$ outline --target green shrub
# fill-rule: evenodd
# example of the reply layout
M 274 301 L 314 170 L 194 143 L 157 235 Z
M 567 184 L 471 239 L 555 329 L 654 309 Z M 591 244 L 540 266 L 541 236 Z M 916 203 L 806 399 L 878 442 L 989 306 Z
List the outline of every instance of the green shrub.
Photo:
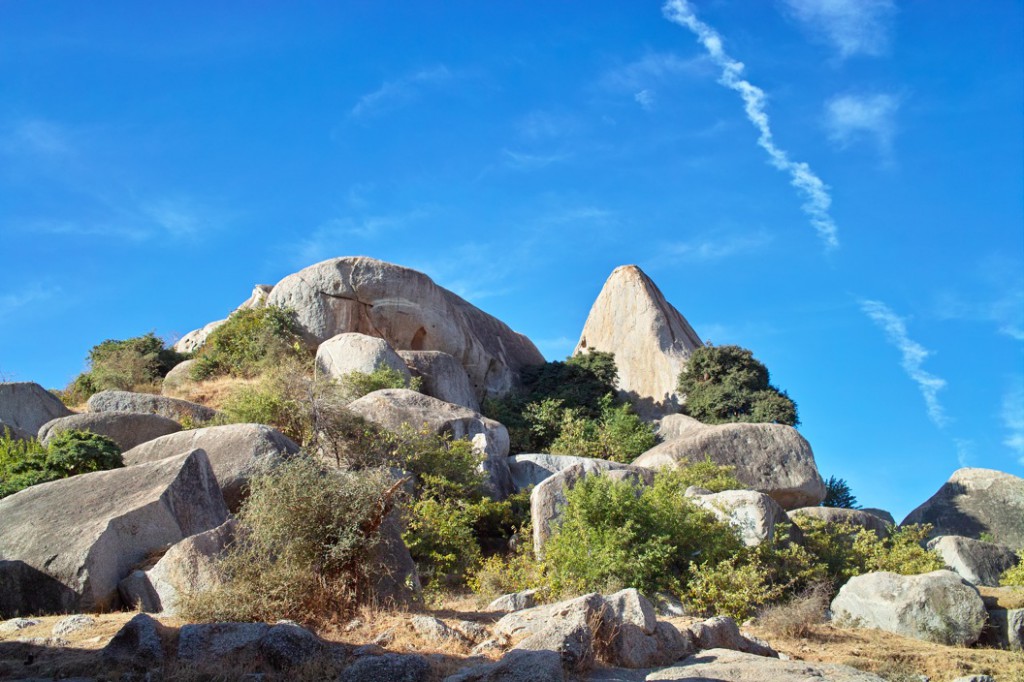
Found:
M 547 592 L 547 579 L 543 572 L 544 564 L 536 560 L 533 553 L 530 528 L 527 526 L 519 531 L 520 541 L 513 551 L 502 554 L 494 554 L 483 559 L 478 567 L 467 580 L 468 585 L 481 602 L 489 602 L 501 595 L 535 589 L 540 593 L 540 600 L 543 600 Z
M 675 485 L 684 490 L 691 486 L 701 487 L 714 493 L 730 490 L 742 490 L 748 488 L 734 476 L 735 467 L 728 465 L 720 465 L 712 461 L 709 455 L 705 455 L 705 460 L 687 463 L 672 469 L 663 471 L 661 475 L 675 480 Z
M 568 494 L 562 520 L 545 547 L 545 569 L 555 593 L 577 593 L 587 591 L 603 591 L 634 587 L 647 594 L 666 590 L 678 593 L 689 577 L 693 561 L 697 558 L 713 563 L 725 559 L 739 551 L 741 544 L 733 528 L 715 519 L 712 514 L 695 506 L 684 495 L 685 489 L 676 478 L 658 473 L 653 486 L 641 487 L 628 481 L 618 481 L 602 476 L 585 476 Z
M 678 390 L 685 395 L 684 413 L 708 424 L 732 422 L 777 423 L 795 426 L 799 424 L 796 405 L 787 394 L 771 385 L 767 368 L 754 358 L 751 351 L 734 345 L 718 346 L 707 345 L 696 349 L 690 357 L 678 380 Z
M 372 373 L 367 373 L 355 371 L 343 375 L 338 381 L 345 398 L 352 401 L 378 390 L 406 388 L 420 392 L 422 385 L 422 379 L 415 377 L 409 379 L 401 372 L 385 365 L 380 365 Z
M 411 506 L 406 531 L 403 536 L 424 583 L 436 587 L 443 585 L 452 586 L 462 583 L 471 570 L 475 568 L 481 557 L 481 552 L 473 531 L 473 525 L 476 519 L 472 506 L 461 500 L 428 496 L 418 500 Z
M 1000 584 L 1003 586 L 1013 586 L 1024 587 L 1024 549 L 1017 551 L 1018 561 L 1017 565 L 1003 572 L 1000 578 Z
M 785 587 L 771 582 L 771 572 L 757 561 L 747 561 L 744 554 L 738 554 L 716 563 L 708 562 L 690 564 L 691 579 L 684 586 L 681 596 L 691 609 L 706 616 L 720 615 L 732 617 L 740 623 L 752 617 L 759 609 L 781 597 L 785 592 Z
M 195 362 L 190 371 L 191 378 L 197 380 L 226 375 L 251 378 L 289 358 L 312 359 L 312 353 L 303 342 L 300 328 L 293 311 L 275 306 L 237 310 L 225 322 L 210 333 L 204 344 L 195 355 Z
M 379 529 L 393 505 L 399 487 L 386 471 L 347 472 L 329 469 L 309 456 L 298 456 L 264 470 L 250 480 L 250 492 L 237 517 L 241 529 L 217 565 L 225 578 L 222 586 L 184 597 L 181 605 L 183 618 L 194 621 L 274 621 L 284 618 L 310 623 L 345 617 L 368 598 L 372 567 L 367 560 L 378 540 Z
M 563 411 L 558 435 L 549 447 L 550 453 L 602 458 L 628 464 L 657 443 L 653 428 L 636 415 L 629 404 L 616 404 L 609 393 L 599 401 L 601 415 L 596 419 L 586 418 L 579 409 L 567 409 Z
M 121 467 L 123 463 L 120 450 L 114 441 L 104 436 L 82 431 L 64 431 L 54 436 L 47 447 L 34 439 L 18 440 L 11 437 L 6 429 L 0 437 L 0 498 L 13 494 L 30 486 L 79 474 Z
M 62 399 L 69 404 L 79 404 L 97 392 L 105 390 L 155 390 L 155 384 L 175 366 L 189 357 L 165 346 L 164 342 L 150 332 L 141 336 L 122 340 L 106 340 L 91 349 L 88 356 L 89 370 L 75 378 L 62 393 Z

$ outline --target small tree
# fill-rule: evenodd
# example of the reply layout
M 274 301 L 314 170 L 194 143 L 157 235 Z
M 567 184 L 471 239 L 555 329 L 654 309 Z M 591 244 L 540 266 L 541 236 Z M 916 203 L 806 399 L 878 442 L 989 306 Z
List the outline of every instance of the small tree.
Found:
M 714 424 L 733 422 L 777 423 L 795 426 L 799 424 L 796 404 L 787 394 L 770 384 L 768 371 L 764 364 L 755 359 L 751 351 L 734 345 L 718 346 L 709 345 L 694 350 L 678 380 L 678 390 L 685 395 L 684 413 L 706 423 Z
M 826 495 L 820 506 L 827 507 L 857 509 L 861 507 L 857 503 L 857 498 L 853 495 L 847 482 L 843 479 L 832 475 L 825 483 L 826 491 Z

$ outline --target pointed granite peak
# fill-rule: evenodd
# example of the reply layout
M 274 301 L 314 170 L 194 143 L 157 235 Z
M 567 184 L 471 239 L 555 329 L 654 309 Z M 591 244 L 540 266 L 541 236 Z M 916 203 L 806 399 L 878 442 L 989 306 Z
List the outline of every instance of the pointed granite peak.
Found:
M 574 354 L 598 351 L 614 353 L 619 375 L 619 387 L 635 404 L 639 413 L 646 417 L 656 417 L 679 410 L 679 398 L 676 391 L 677 378 L 693 350 L 703 345 L 699 337 L 687 321 L 666 299 L 654 282 L 636 264 L 617 267 L 610 275 L 592 307 Z

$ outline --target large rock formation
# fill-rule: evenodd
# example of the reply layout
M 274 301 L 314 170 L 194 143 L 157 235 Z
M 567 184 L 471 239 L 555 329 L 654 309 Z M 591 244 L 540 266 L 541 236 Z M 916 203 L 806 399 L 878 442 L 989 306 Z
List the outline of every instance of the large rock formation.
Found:
M 869 573 L 851 578 L 841 589 L 831 605 L 834 620 L 858 627 L 875 628 L 906 636 L 947 645 L 969 646 L 978 640 L 987 619 L 987 611 L 976 588 L 951 571 L 941 570 L 924 574 L 907 576 L 886 572 Z
M 825 498 L 825 485 L 818 471 L 810 445 L 793 427 L 777 424 L 733 423 L 690 428 L 679 438 L 661 443 L 640 456 L 632 463 L 636 466 L 658 469 L 683 463 L 703 461 L 706 456 L 717 464 L 736 467 L 734 473 L 740 482 L 775 499 L 785 510 L 816 505 Z
M 402 351 L 397 352 L 413 374 L 422 381 L 422 392 L 443 401 L 466 407 L 475 411 L 480 411 L 480 402 L 473 389 L 468 375 L 460 363 L 451 355 L 438 351 Z
M 249 478 L 262 466 L 299 452 L 299 446 L 279 432 L 268 426 L 256 424 L 232 424 L 184 431 L 163 436 L 137 446 L 123 453 L 124 463 L 128 466 L 157 461 L 196 449 L 202 449 L 208 457 L 228 508 L 237 513 L 244 498 Z
M 678 410 L 681 400 L 676 390 L 677 379 L 693 350 L 703 345 L 697 334 L 681 314 L 669 304 L 653 281 L 635 265 L 617 267 L 609 277 L 592 307 L 574 354 L 598 351 L 614 353 L 618 371 L 619 387 L 634 403 L 639 414 L 649 418 Z
M 29 382 L 0 382 L 0 422 L 35 436 L 42 425 L 54 419 L 73 414 L 58 398 L 38 384 Z
M 954 472 L 948 481 L 928 500 L 909 514 L 901 525 L 927 523 L 933 526 L 931 537 L 943 535 L 957 535 L 977 539 L 985 532 L 996 542 L 1018 549 L 1024 548 L 1024 479 L 1004 472 L 978 468 L 963 468 Z
M 757 546 L 765 542 L 771 542 L 775 536 L 775 529 L 778 524 L 790 522 L 786 512 L 769 496 L 759 492 L 747 490 L 733 490 L 709 494 L 696 494 L 688 490 L 687 495 L 696 505 L 710 512 L 719 520 L 736 528 L 742 541 L 749 547 Z
M 383 338 L 396 350 L 438 350 L 454 356 L 466 370 L 478 398 L 503 395 L 516 383 L 519 371 L 523 366 L 543 364 L 544 358 L 529 339 L 435 283 L 426 275 L 407 268 L 364 257 L 342 257 L 315 264 L 285 278 L 275 286 L 268 299 L 267 304 L 293 308 L 306 336 L 311 342 L 320 343 L 340 333 L 355 332 Z
M 540 453 L 512 455 L 508 459 L 508 463 L 516 493 L 538 485 L 552 476 L 575 465 L 580 464 L 596 467 L 613 468 L 621 465 L 609 460 L 569 455 L 558 455 Z
M 80 475 L 31 487 L 0 500 L 0 610 L 0 616 L 12 616 L 18 613 L 70 612 L 108 609 L 118 606 L 118 582 L 149 554 L 190 536 L 218 526 L 227 519 L 227 510 L 205 453 L 196 451 L 148 464 Z
M 407 427 L 417 431 L 423 429 L 438 435 L 449 434 L 455 439 L 466 438 L 485 456 L 483 467 L 487 472 L 492 490 L 498 497 L 505 497 L 513 491 L 507 460 L 510 444 L 508 431 L 502 424 L 464 407 L 444 402 L 408 389 L 383 389 L 371 393 L 349 404 L 348 409 L 353 413 L 392 432 L 400 432 Z

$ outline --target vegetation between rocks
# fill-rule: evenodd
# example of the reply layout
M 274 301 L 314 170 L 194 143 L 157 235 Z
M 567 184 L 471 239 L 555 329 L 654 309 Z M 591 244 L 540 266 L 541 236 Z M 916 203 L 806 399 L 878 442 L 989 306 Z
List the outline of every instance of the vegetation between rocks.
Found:
M 69 430 L 58 433 L 45 446 L 36 439 L 20 440 L 13 438 L 6 428 L 0 436 L 0 498 L 13 494 L 30 486 L 79 474 L 116 468 L 124 466 L 120 449 L 115 442 L 108 437 L 85 431 Z
M 195 362 L 190 370 L 191 379 L 198 380 L 227 375 L 238 377 L 254 377 L 288 359 L 312 360 L 312 352 L 304 342 L 294 311 L 273 306 L 236 310 L 228 319 L 209 334 L 204 344 L 195 354 Z
M 158 393 L 160 380 L 176 365 L 189 357 L 165 346 L 164 341 L 150 332 L 141 336 L 120 340 L 109 339 L 93 347 L 88 355 L 89 370 L 78 375 L 59 395 L 65 404 L 76 405 L 83 403 L 95 393 L 105 390 L 119 390 Z

